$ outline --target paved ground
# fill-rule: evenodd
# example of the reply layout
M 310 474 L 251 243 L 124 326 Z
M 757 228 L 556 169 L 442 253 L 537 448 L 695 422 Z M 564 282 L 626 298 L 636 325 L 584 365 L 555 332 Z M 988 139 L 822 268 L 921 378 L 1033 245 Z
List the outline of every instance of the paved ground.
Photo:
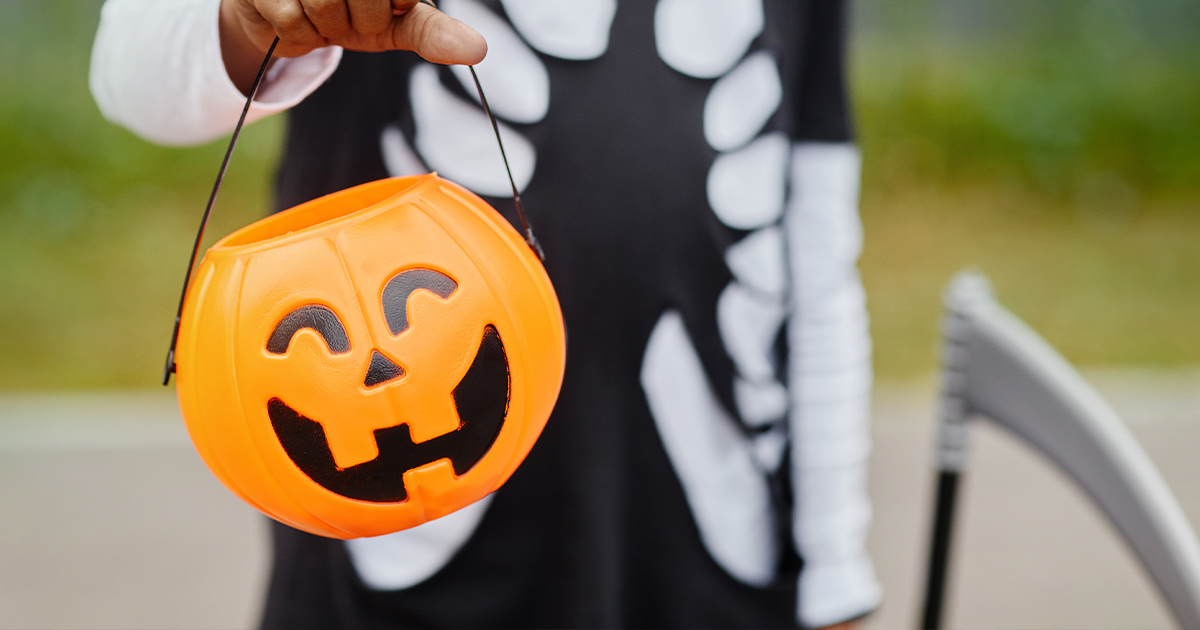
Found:
M 267 566 L 265 521 L 219 486 L 195 456 L 180 425 L 173 398 L 157 392 L 142 394 L 0 395 L 0 628 L 240 628 L 254 625 Z M 1118 538 L 1058 474 L 1005 436 L 983 430 L 976 445 L 973 470 L 966 481 L 948 611 L 950 625 L 977 628 L 1140 628 L 1172 626 L 1167 612 Z M 932 383 L 878 388 L 872 485 L 876 519 L 871 544 L 888 599 L 869 625 L 875 628 L 914 627 L 922 580 L 931 490 Z M 1092 373 L 1088 375 L 1127 420 L 1179 498 L 1192 522 L 1200 523 L 1200 476 L 1195 475 L 1195 445 L 1200 443 L 1200 372 L 1164 374 Z
M 1120 538 L 1066 478 L 1007 435 L 983 425 L 974 446 L 971 469 L 963 482 L 946 619 L 947 626 L 970 628 L 1168 628 L 1175 623 Z M 870 625 L 876 628 L 908 628 L 917 626 L 924 577 L 933 489 L 932 454 L 932 386 L 903 388 L 883 387 L 877 392 L 871 484 L 876 513 L 870 546 L 886 590 L 886 603 Z M 1200 372 L 1172 374 L 1086 374 L 1126 421 L 1157 466 L 1193 524 L 1200 524 L 1200 477 L 1197 473 L 1196 445 L 1200 443 Z

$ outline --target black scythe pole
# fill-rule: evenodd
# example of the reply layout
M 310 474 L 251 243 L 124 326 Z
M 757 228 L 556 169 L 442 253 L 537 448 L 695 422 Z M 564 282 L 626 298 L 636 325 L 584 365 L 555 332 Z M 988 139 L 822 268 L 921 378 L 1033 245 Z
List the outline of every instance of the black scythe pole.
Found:
M 941 626 L 945 588 L 958 485 L 960 474 L 957 470 L 943 470 L 939 471 L 937 482 L 937 493 L 930 546 L 925 597 L 920 627 L 929 630 L 939 630 Z

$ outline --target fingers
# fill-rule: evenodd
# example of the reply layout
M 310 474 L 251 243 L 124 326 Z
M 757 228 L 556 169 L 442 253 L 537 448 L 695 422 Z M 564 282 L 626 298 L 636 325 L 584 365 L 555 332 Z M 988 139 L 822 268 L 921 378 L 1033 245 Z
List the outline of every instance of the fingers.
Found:
M 412 9 L 417 4 L 422 0 L 391 0 L 392 9 L 394 15 L 400 15 L 405 13 Z
M 305 51 L 327 45 L 354 42 L 364 37 L 386 33 L 391 27 L 393 16 L 393 0 L 253 0 L 256 9 L 263 19 L 272 27 L 286 49 Z M 396 0 L 403 3 L 408 0 Z
M 393 18 L 390 47 L 394 49 L 411 50 L 427 60 L 435 63 L 473 65 L 483 60 L 487 51 L 487 44 L 483 37 L 466 25 L 425 4 L 415 4 L 409 11 Z
M 255 0 L 255 8 L 265 21 L 270 24 L 284 45 L 288 47 L 311 50 L 329 44 L 310 20 L 303 5 L 297 0 Z
M 352 28 L 356 33 L 370 36 L 384 33 L 390 29 L 393 15 L 392 3 L 387 0 L 349 0 L 350 23 Z
M 246 9 L 238 12 L 243 22 L 242 28 L 252 36 L 259 48 L 266 49 L 272 37 L 271 30 L 280 37 L 281 44 L 275 53 L 280 56 L 297 56 L 323 46 L 338 45 L 348 49 L 364 51 L 409 50 L 434 63 L 472 65 L 482 60 L 487 53 L 487 44 L 483 37 L 466 25 L 417 0 L 223 0 L 240 5 Z
M 351 30 L 351 17 L 350 12 L 344 0 L 303 0 L 302 5 L 303 10 L 309 21 L 321 36 L 327 40 L 332 40 L 344 35 Z

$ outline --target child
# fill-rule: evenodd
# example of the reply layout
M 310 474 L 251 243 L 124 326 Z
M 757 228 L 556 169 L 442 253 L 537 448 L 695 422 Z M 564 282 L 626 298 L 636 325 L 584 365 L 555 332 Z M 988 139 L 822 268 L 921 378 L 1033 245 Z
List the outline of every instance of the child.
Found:
M 614 0 L 442 0 L 439 11 L 411 0 L 107 0 L 93 56 L 92 90 L 105 116 L 156 142 L 200 143 L 231 130 L 264 51 L 277 33 L 283 42 L 250 113 L 253 119 L 291 108 L 275 206 L 280 209 L 369 180 L 433 170 L 472 189 L 509 214 L 508 185 L 494 142 L 462 69 L 428 63 L 477 63 L 492 108 L 502 121 L 506 149 L 562 305 L 569 338 L 566 378 L 554 414 L 527 460 L 501 491 L 455 514 L 398 534 L 346 542 L 323 539 L 274 524 L 275 559 L 263 627 L 505 626 L 820 627 L 853 620 L 877 607 L 881 594 L 864 547 L 870 511 L 865 494 L 870 353 L 864 297 L 855 266 L 862 240 L 857 215 L 858 155 L 852 143 L 843 79 L 844 5 L 836 0 L 666 0 L 618 3 Z

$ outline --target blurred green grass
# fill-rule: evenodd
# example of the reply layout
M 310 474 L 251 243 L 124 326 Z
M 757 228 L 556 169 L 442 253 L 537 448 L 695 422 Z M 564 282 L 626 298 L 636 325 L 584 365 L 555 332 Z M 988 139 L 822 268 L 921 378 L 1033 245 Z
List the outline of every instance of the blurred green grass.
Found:
M 6 0 L 0 3 L 0 102 L 0 297 L 0 389 L 151 386 L 165 356 L 189 248 L 223 152 L 223 142 L 187 149 L 156 147 L 104 121 L 93 102 L 87 85 L 89 54 L 101 3 L 81 0 Z M 218 236 L 263 215 L 268 206 L 269 188 L 282 130 L 276 119 L 246 129 L 232 164 L 209 233 Z
M 882 378 L 921 377 L 934 370 L 940 289 L 956 270 L 973 265 L 991 276 L 1002 300 L 1078 364 L 1171 367 L 1200 363 L 1200 206 L 1200 25 L 1194 3 L 1154 0 L 1139 4 L 1095 1 L 892 4 L 866 1 L 853 50 L 853 92 L 865 161 L 862 209 L 867 241 L 862 263 L 872 316 L 877 370 Z M 165 353 L 189 245 L 223 150 L 223 141 L 192 149 L 157 148 L 102 120 L 87 90 L 87 63 L 100 3 L 90 0 L 5 0 L 0 6 L 0 239 L 0 389 L 136 387 L 155 385 Z M 234 158 L 210 232 L 212 240 L 262 215 L 267 207 L 281 134 L 280 119 L 248 127 Z M 975 6 L 963 18 L 945 6 Z M 976 24 L 1003 18 L 1003 27 Z
M 1200 4 L 1167 0 L 1140 3 L 1096 0 L 949 2 L 914 1 L 904 5 L 874 1 L 855 40 L 852 88 L 864 157 L 862 210 L 866 240 L 861 266 L 870 304 L 878 373 L 885 378 L 921 376 L 936 368 L 935 345 L 942 287 L 956 270 L 973 266 L 991 276 L 1000 299 L 1076 364 L 1172 368 L 1200 362 L 1200 221 Z

